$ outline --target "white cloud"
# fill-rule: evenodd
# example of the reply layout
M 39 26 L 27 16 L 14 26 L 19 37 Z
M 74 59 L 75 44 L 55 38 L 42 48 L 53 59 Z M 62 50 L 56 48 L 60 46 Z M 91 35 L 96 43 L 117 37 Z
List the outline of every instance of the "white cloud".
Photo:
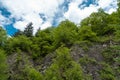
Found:
M 115 12 L 117 7 L 117 0 L 99 0 L 98 3 L 99 7 L 100 7 L 104 9 L 106 9 L 105 13 L 106 12 L 110 14 L 113 12 Z
M 113 3 L 115 5 L 117 2 L 117 0 L 99 0 L 98 3 L 99 7 L 103 8 L 110 7 Z
M 45 23 L 41 25 L 41 29 L 46 29 L 47 27 L 51 27 L 52 26 L 50 22 L 45 22 Z
M 23 28 L 27 26 L 26 25 L 30 22 L 34 23 L 33 24 L 34 30 L 34 34 L 40 26 L 41 28 L 42 26 L 41 27 L 43 20 L 39 17 L 40 16 L 35 13 L 30 13 L 26 15 L 23 15 L 23 20 L 22 21 L 18 21 L 14 24 L 18 23 L 18 25 L 14 26 L 15 28 L 20 29 L 23 31 L 25 29 Z
M 74 2 L 75 3 L 70 3 L 69 8 L 69 9 L 65 14 L 64 16 L 68 19 L 78 24 L 81 20 L 88 16 L 93 12 L 96 12 L 98 8 L 94 5 L 90 5 L 89 7 L 85 7 L 84 9 L 80 9 L 78 6 L 78 3 Z
M 11 21 L 2 15 L 0 11 L 0 26 L 4 27 L 2 26 L 5 25 L 12 23 L 11 22 Z
M 24 21 L 17 21 L 14 25 L 14 27 L 23 31 L 24 31 L 25 24 L 26 26 L 28 22 Z
M 40 26 L 42 30 L 43 29 L 44 29 L 50 26 L 52 26 L 52 24 L 54 20 L 55 15 L 57 12 L 61 12 L 58 10 L 62 10 L 63 9 L 59 9 L 59 6 L 66 0 L 0 0 L 0 1 L 4 7 L 8 8 L 7 9 L 11 14 L 10 18 L 15 18 L 16 22 L 14 23 L 14 27 L 21 30 L 24 30 L 25 26 L 30 22 L 33 22 L 34 30 L 35 33 Z M 117 4 L 117 0 L 96 0 L 98 4 L 97 6 L 92 4 L 88 7 L 84 7 L 84 9 L 80 9 L 78 6 L 84 1 L 86 0 L 67 0 L 70 2 L 68 7 L 68 11 L 64 13 L 62 13 L 63 15 L 63 17 L 57 19 L 57 22 L 60 22 L 61 20 L 68 19 L 76 23 L 77 24 L 84 18 L 88 16 L 93 12 L 96 12 L 99 7 L 100 9 L 100 7 L 107 10 L 106 11 L 106 12 L 111 13 L 114 11 L 116 11 Z M 9 20 L 7 19 L 3 16 L 0 13 L 0 19 L 1 17 L 0 22 L 2 22 L 3 20 L 2 26 L 5 21 Z M 41 13 L 44 14 L 47 19 L 46 21 L 42 20 L 42 19 L 39 14 Z
M 3 6 L 5 6 L 11 14 L 11 18 L 16 18 L 14 19 L 18 20 L 14 25 L 15 28 L 22 30 L 24 30 L 25 26 L 25 24 L 30 23 L 28 22 L 33 22 L 34 29 L 35 33 L 36 31 L 40 26 L 42 30 L 43 29 L 44 29 L 45 26 L 46 28 L 49 21 L 49 26 L 51 25 L 50 23 L 52 23 L 53 19 L 54 16 L 58 9 L 59 5 L 63 3 L 65 1 L 63 0 L 49 0 L 51 1 L 45 0 L 1 0 Z M 43 24 L 42 25 L 43 21 L 42 19 L 41 19 L 39 14 L 41 13 L 46 15 L 45 16 L 47 17 L 47 23 Z
M 110 14 L 115 11 L 116 11 L 117 5 L 117 0 L 99 0 L 97 1 L 98 5 L 94 5 L 92 4 L 88 7 L 84 7 L 84 9 L 80 9 L 79 6 L 78 8 L 79 4 L 83 3 L 81 2 L 85 0 L 76 0 L 72 1 L 69 5 L 69 10 L 64 14 L 65 18 L 70 20 L 76 23 L 77 24 L 79 24 L 81 20 L 87 17 L 93 12 L 98 12 L 96 11 L 100 8 L 107 9 L 107 11 L 106 12 Z
M 110 9 L 108 10 L 110 11 L 107 11 L 110 15 L 111 13 L 116 11 L 116 9 L 112 8 Z

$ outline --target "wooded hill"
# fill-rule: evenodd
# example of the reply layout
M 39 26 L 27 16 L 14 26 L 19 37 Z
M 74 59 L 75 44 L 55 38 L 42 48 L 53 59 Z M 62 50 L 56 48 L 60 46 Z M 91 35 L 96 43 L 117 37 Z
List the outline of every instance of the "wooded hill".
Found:
M 39 29 L 35 35 L 33 35 L 33 28 L 32 23 L 29 23 L 26 27 L 24 31 L 22 31 L 18 30 L 18 31 L 14 36 L 10 37 L 8 37 L 5 30 L 0 27 L 0 80 L 120 80 L 120 3 L 118 3 L 118 7 L 117 11 L 110 14 L 105 13 L 102 9 L 100 9 L 96 12 L 93 13 L 88 17 L 84 19 L 80 22 L 80 26 L 78 26 L 72 22 L 68 20 L 63 21 L 56 27 L 51 27 L 44 30 Z

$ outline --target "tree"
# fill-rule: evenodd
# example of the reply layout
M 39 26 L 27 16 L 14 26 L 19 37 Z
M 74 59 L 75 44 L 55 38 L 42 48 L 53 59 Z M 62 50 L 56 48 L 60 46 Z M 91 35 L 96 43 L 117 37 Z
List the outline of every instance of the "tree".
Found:
M 77 27 L 74 23 L 67 20 L 62 22 L 58 25 L 58 26 L 53 32 L 54 38 L 53 39 L 55 40 L 55 44 L 58 48 L 61 44 L 62 43 L 63 43 L 67 46 L 69 46 L 76 42 L 77 39 L 76 39 L 78 35 L 77 36 L 77 32 L 78 28 Z
M 1 27 L 0 28 L 0 46 L 3 46 L 7 39 L 7 35 L 5 30 Z
M 37 32 L 35 34 L 36 38 L 38 36 L 40 31 L 41 31 L 41 28 L 38 28 Z
M 80 27 L 78 32 L 79 36 L 79 40 L 82 41 L 89 41 L 94 42 L 92 41 L 97 41 L 98 38 L 97 37 L 96 33 L 91 30 L 91 27 L 87 26 L 84 26 Z
M 120 0 L 118 0 L 118 6 L 117 13 L 118 17 L 117 15 L 118 21 L 119 26 L 120 25 L 119 21 L 120 23 Z
M 45 56 L 53 50 L 54 46 L 53 45 L 53 41 L 54 43 L 52 32 L 54 29 L 55 28 L 52 27 L 48 28 L 44 30 L 39 30 L 36 34 L 34 38 L 32 38 L 33 42 L 33 47 L 34 45 L 33 49 L 35 49 L 32 51 L 36 51 L 34 52 L 39 54 L 37 56 L 39 57 L 40 56 L 44 57 Z
M 33 23 L 31 21 L 26 27 L 23 33 L 25 34 L 23 35 L 26 35 L 28 37 L 32 37 L 33 35 L 33 25 L 32 27 Z
M 118 4 L 117 2 L 118 7 L 117 11 L 120 12 L 120 0 L 117 0 Z
M 19 49 L 23 51 L 28 52 L 31 50 L 32 42 L 29 38 L 23 35 L 15 37 L 9 39 L 6 44 L 5 46 L 5 50 L 9 53 L 17 52 L 15 51 L 18 49 Z
M 89 17 L 85 18 L 81 23 L 81 26 L 90 26 L 93 32 L 94 32 L 98 35 L 104 35 L 104 32 L 103 31 L 106 26 L 107 28 L 108 20 L 108 14 L 104 12 L 105 11 L 100 8 L 98 11 L 99 12 L 96 12 L 92 13 Z

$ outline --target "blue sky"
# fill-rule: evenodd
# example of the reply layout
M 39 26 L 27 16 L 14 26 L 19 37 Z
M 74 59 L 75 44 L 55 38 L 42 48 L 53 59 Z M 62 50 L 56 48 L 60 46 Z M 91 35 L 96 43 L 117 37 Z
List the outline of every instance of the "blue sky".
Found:
M 79 24 L 81 20 L 87 17 L 93 12 L 97 12 L 98 9 L 101 8 L 105 10 L 105 12 L 109 13 L 110 14 L 115 11 L 116 11 L 117 5 L 117 0 L 0 0 L 0 26 L 2 26 L 6 30 L 9 35 L 13 35 L 17 30 L 18 29 L 22 30 L 23 31 L 26 26 L 29 22 L 33 22 L 34 32 L 34 33 L 36 32 L 38 28 L 44 29 L 51 26 L 56 26 L 62 21 L 66 19 L 67 19 L 77 24 Z

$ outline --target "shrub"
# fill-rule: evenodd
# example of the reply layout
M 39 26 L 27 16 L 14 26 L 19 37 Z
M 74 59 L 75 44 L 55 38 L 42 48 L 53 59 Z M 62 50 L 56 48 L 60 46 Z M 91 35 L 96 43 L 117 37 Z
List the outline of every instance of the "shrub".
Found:
M 7 71 L 8 66 L 7 65 L 5 52 L 2 50 L 0 50 L 0 80 L 7 80 L 8 76 Z

